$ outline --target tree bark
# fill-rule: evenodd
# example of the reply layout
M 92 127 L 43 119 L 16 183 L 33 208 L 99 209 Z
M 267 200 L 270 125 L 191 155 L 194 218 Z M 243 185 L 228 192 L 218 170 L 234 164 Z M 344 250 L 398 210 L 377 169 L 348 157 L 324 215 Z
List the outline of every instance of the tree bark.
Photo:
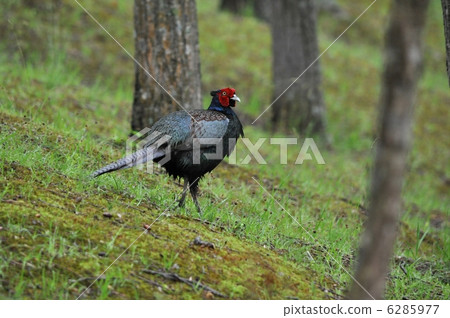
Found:
M 220 5 L 220 9 L 223 10 L 231 12 L 235 14 L 243 13 L 242 12 L 242 10 L 249 4 L 249 0 L 221 0 Z
M 273 0 L 254 0 L 253 3 L 253 8 L 255 17 L 265 22 L 269 23 L 271 22 L 272 12 L 272 8 L 271 1 Z
M 325 12 L 334 15 L 332 16 L 339 19 L 343 19 L 348 18 L 348 16 L 347 12 L 343 10 L 343 9 L 336 0 L 315 0 L 315 4 L 319 13 Z
M 220 5 L 220 9 L 223 10 L 228 11 L 234 14 L 238 15 L 242 15 L 244 11 L 247 6 L 252 7 L 254 12 L 255 17 L 265 22 L 270 22 L 271 14 L 271 0 L 221 0 Z
M 316 26 L 317 20 L 317 14 L 312 0 L 281 0 L 273 2 L 271 26 L 272 26 L 273 74 L 274 86 L 274 100 L 282 95 L 272 106 L 272 119 L 273 129 L 293 128 L 302 133 L 325 133 L 325 107 L 321 87 L 320 62 L 316 61 L 309 69 L 305 71 L 319 55 Z M 284 93 L 282 92 L 303 72 L 302 76 Z
M 444 33 L 445 37 L 445 43 L 447 55 L 446 61 L 446 65 L 449 83 L 449 87 L 450 85 L 450 0 L 441 0 L 443 12 Z
M 413 113 L 417 83 L 421 73 L 422 65 L 422 44 L 421 35 L 425 22 L 428 0 L 394 0 L 392 6 L 389 26 L 386 32 L 385 53 L 385 62 L 380 101 L 379 130 L 379 137 L 372 176 L 369 207 L 369 216 L 361 242 L 358 264 L 355 277 L 358 283 L 354 283 L 349 294 L 349 299 L 379 299 L 383 297 L 386 279 L 389 269 L 389 262 L 394 248 L 402 206 L 401 194 L 408 153 L 411 145 Z
M 161 117 L 176 110 L 197 108 L 201 108 L 201 90 L 197 19 L 195 0 L 135 0 L 134 8 L 135 30 L 135 58 L 155 79 L 151 78 L 139 65 L 135 65 L 135 88 L 132 115 L 132 130 L 139 131 L 146 127 L 150 127 L 153 123 Z M 173 97 L 163 90 L 161 86 L 165 88 Z

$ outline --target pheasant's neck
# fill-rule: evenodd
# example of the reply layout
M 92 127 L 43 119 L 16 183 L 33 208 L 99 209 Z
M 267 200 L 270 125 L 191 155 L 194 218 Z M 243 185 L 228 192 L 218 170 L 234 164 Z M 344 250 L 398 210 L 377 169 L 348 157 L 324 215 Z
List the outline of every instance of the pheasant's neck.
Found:
M 234 114 L 234 112 L 231 107 L 225 107 L 221 105 L 217 97 L 214 97 L 209 107 L 208 106 L 208 110 L 212 110 L 217 111 L 223 113 L 228 116 L 233 116 Z

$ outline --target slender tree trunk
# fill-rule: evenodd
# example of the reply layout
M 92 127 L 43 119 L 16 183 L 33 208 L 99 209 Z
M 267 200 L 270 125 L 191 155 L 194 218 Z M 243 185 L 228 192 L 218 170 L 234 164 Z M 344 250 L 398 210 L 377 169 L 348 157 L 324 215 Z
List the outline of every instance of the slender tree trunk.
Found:
M 220 9 L 223 10 L 228 11 L 232 13 L 237 15 L 242 14 L 247 6 L 252 6 L 254 11 L 255 17 L 262 20 L 266 22 L 270 22 L 271 10 L 271 0 L 221 0 L 220 5 Z
M 449 83 L 450 86 L 450 0 L 441 0 L 443 12 L 444 31 L 445 39 L 445 43 L 447 55 L 446 62 L 447 71 Z
M 354 299 L 369 299 L 373 297 L 379 299 L 383 297 L 388 268 L 397 235 L 399 219 L 401 214 L 402 204 L 401 193 L 407 158 L 411 143 L 412 135 L 413 108 L 415 100 L 417 83 L 421 73 L 422 65 L 422 45 L 421 34 L 424 27 L 428 0 L 394 0 L 391 12 L 390 22 L 386 35 L 386 54 L 380 102 L 379 137 L 372 177 L 369 208 L 369 216 L 362 239 L 359 254 L 359 261 L 355 277 L 359 284 L 354 283 L 348 297 Z
M 316 26 L 317 18 L 316 11 L 312 0 L 280 0 L 272 2 L 273 7 L 271 24 L 272 28 L 274 99 L 279 98 L 272 107 L 272 123 L 274 129 L 288 128 L 297 130 L 301 133 L 325 133 L 325 107 L 322 95 L 320 65 L 319 61 L 315 62 L 308 70 L 304 72 L 319 55 Z M 302 76 L 284 93 L 282 92 L 303 72 Z
M 195 0 L 135 0 L 134 8 L 135 30 L 135 56 L 137 61 L 156 79 L 157 83 L 136 63 L 135 78 L 135 88 L 132 115 L 132 130 L 137 131 L 150 126 L 162 116 L 174 111 L 182 109 L 174 99 L 178 101 L 184 109 L 201 108 L 200 69 L 197 20 Z M 169 92 L 173 97 L 163 90 L 161 86 Z
M 221 10 L 225 10 L 236 14 L 242 13 L 242 10 L 249 4 L 249 0 L 221 0 L 220 4 L 220 8 Z
M 254 0 L 253 3 L 253 8 L 255 16 L 256 17 L 261 20 L 265 22 L 270 23 L 271 22 L 272 12 L 272 6 L 271 1 L 273 0 Z
M 326 12 L 332 14 L 335 18 L 342 19 L 347 17 L 348 15 L 342 8 L 336 0 L 315 0 L 315 4 L 319 13 Z

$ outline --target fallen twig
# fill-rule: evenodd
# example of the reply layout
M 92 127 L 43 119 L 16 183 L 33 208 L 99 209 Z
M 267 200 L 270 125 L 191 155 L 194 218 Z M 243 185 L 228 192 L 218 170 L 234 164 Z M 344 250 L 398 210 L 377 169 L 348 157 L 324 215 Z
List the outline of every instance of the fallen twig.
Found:
M 131 277 L 132 276 L 158 288 L 159 291 L 164 291 L 164 289 L 168 289 L 171 290 L 171 288 L 162 286 L 162 285 L 154 281 L 148 279 L 142 276 L 138 275 L 134 273 L 131 273 Z
M 167 272 L 161 271 L 156 271 L 148 269 L 144 269 L 143 272 L 145 273 L 162 276 L 162 277 L 173 281 L 177 281 L 182 282 L 192 287 L 192 288 L 199 287 L 205 290 L 210 292 L 215 295 L 224 298 L 228 297 L 227 296 L 215 290 L 208 286 L 203 284 L 198 281 L 190 280 L 186 278 L 181 277 L 178 275 L 174 273 Z
M 367 215 L 367 209 L 362 205 L 358 203 L 356 203 L 346 198 L 340 197 L 342 198 L 339 198 L 341 201 L 349 204 L 353 206 L 358 208 L 361 214 Z
M 76 279 L 70 279 L 69 282 L 73 284 L 74 283 L 78 283 L 86 281 L 93 281 L 97 279 L 99 280 L 103 280 L 107 278 L 106 277 L 105 275 L 101 275 L 101 276 L 97 278 L 98 277 L 83 277 Z
M 202 237 L 198 236 L 191 242 L 191 244 L 196 245 L 203 246 L 201 247 L 206 247 L 214 249 L 215 247 L 213 243 L 201 240 L 201 238 Z

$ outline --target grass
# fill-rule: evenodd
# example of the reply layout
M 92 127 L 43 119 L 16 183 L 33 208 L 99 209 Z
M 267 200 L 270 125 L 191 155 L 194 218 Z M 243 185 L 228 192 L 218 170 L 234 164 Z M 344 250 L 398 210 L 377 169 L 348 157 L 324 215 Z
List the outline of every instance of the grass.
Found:
M 376 110 L 382 61 L 382 32 L 389 2 L 380 0 L 321 59 L 330 134 L 333 138 L 333 149 L 327 150 L 318 145 L 327 165 L 306 161 L 301 165 L 293 165 L 301 145 L 289 146 L 288 165 L 279 165 L 277 147 L 266 141 L 260 149 L 268 165 L 223 164 L 201 182 L 203 222 L 199 220 L 192 202 L 188 200 L 186 209 L 175 209 L 174 202 L 182 188 L 163 174 L 150 175 L 138 170 L 128 170 L 91 180 L 87 175 L 100 166 L 122 156 L 129 131 L 133 70 L 132 61 L 70 1 L 39 3 L 48 15 L 36 16 L 33 9 L 8 1 L 4 12 L 8 41 L 1 42 L 0 71 L 3 75 L 0 92 L 0 298 L 72 299 L 78 297 L 95 279 L 110 264 L 164 211 L 156 222 L 82 297 L 93 299 L 188 299 L 211 298 L 203 289 L 148 274 L 144 270 L 168 271 L 210 286 L 232 299 L 341 298 L 352 282 L 344 270 L 353 271 L 359 236 L 365 219 L 367 185 L 373 152 Z M 448 262 L 449 160 L 446 109 L 450 98 L 446 81 L 439 3 L 431 3 L 427 28 L 425 72 L 419 88 L 414 144 L 404 191 L 404 209 L 386 295 L 390 299 L 449 299 Z M 217 1 L 198 1 L 203 91 L 223 86 L 235 86 L 244 102 L 238 110 L 243 117 L 253 118 L 271 102 L 269 27 L 250 16 L 238 17 L 217 11 Z M 101 6 L 87 7 L 132 52 L 131 4 L 103 0 Z M 324 50 L 350 23 L 324 15 L 320 21 L 320 46 Z M 366 4 L 341 0 L 341 6 L 354 18 L 365 9 Z M 246 125 L 246 136 L 254 143 L 258 137 L 272 137 L 258 126 Z M 314 241 L 279 207 L 277 200 L 313 236 Z M 192 244 L 196 236 L 215 245 L 213 249 Z M 240 141 L 236 155 L 238 163 L 248 154 Z M 253 178 L 271 193 L 266 193 Z

